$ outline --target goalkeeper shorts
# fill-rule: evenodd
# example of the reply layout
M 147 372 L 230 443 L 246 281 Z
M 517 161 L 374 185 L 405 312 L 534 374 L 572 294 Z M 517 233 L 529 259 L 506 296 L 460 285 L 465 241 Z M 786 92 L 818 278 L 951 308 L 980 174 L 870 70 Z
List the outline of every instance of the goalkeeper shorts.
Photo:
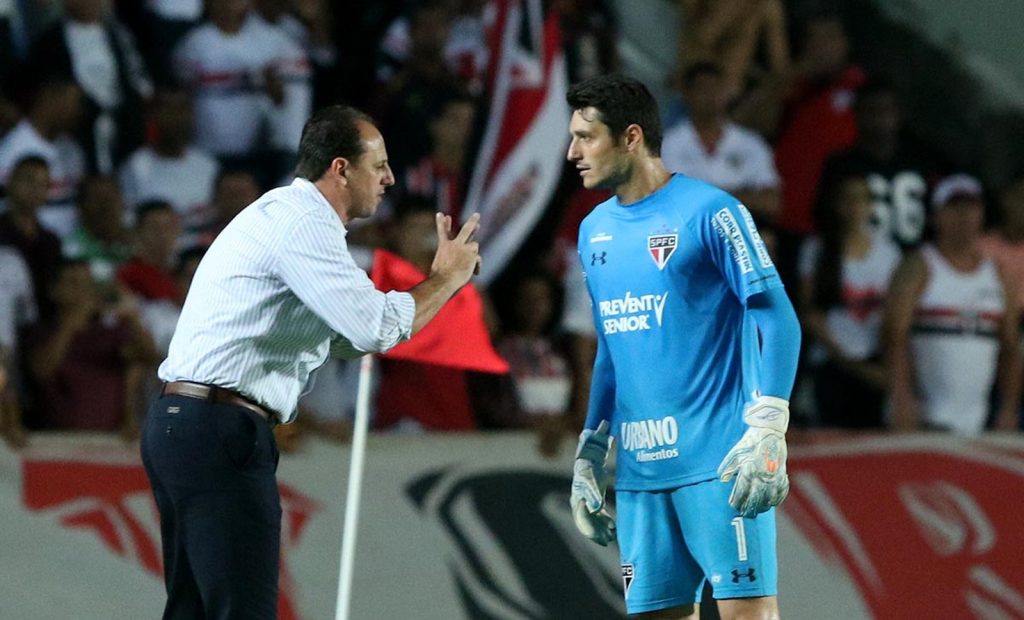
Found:
M 664 491 L 616 491 L 617 533 L 621 559 L 626 607 L 629 614 L 653 611 L 699 602 L 705 580 L 710 581 L 716 599 L 757 597 L 777 595 L 776 521 L 774 508 L 753 518 L 741 518 L 727 501 L 733 485 L 715 479 Z

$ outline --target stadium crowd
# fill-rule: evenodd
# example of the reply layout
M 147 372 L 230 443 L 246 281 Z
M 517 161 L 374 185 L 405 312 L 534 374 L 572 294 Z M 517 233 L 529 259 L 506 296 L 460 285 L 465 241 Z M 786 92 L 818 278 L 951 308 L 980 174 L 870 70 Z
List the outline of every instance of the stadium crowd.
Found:
M 266 190 L 289 180 L 302 125 L 315 107 L 341 101 L 366 108 L 380 123 L 397 181 L 375 218 L 352 225 L 347 241 L 369 270 L 374 248 L 387 248 L 422 271 L 429 270 L 434 211 L 462 215 L 470 171 L 483 128 L 493 9 L 489 0 L 381 1 L 343 10 L 325 0 L 41 0 L 0 6 L 0 431 L 16 447 L 34 430 L 100 430 L 135 437 L 146 406 L 160 389 L 154 370 L 166 352 L 181 304 L 204 251 L 237 213 Z M 990 428 L 1021 429 L 1022 348 L 1019 329 L 1024 291 L 1024 170 L 995 188 L 948 164 L 921 140 L 907 140 L 900 89 L 859 65 L 841 12 L 791 9 L 783 0 L 678 0 L 679 55 L 667 80 L 675 94 L 666 111 L 663 156 L 667 168 L 719 185 L 742 200 L 757 222 L 804 323 L 806 348 L 794 407 L 795 425 L 852 429 L 938 429 L 971 434 Z M 382 430 L 538 429 L 540 451 L 551 454 L 583 419 L 595 346 L 594 327 L 575 249 L 578 222 L 607 194 L 581 189 L 569 165 L 546 213 L 511 265 L 484 293 L 486 326 L 512 371 L 504 376 L 407 361 L 381 360 L 373 426 Z M 613 5 L 603 0 L 550 0 L 559 15 L 570 81 L 622 69 L 619 23 Z M 345 440 L 355 402 L 355 365 L 332 360 L 319 371 L 296 424 L 277 429 L 283 449 L 296 448 L 307 431 Z

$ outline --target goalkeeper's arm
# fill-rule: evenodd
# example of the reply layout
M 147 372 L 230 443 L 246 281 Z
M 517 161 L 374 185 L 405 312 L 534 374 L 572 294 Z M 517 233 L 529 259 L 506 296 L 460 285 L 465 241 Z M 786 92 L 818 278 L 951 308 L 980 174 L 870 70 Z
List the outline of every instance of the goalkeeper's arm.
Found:
M 610 477 L 605 468 L 606 462 L 612 443 L 609 431 L 615 398 L 615 389 L 613 367 L 603 338 L 599 333 L 597 350 L 592 377 L 591 390 L 587 416 L 577 449 L 570 495 L 570 505 L 577 528 L 588 538 L 604 546 L 615 539 L 615 526 L 613 520 L 604 507 L 605 493 Z
M 792 390 L 799 358 L 800 326 L 793 307 L 783 289 L 779 288 L 751 296 L 748 308 L 761 334 L 761 394 L 743 411 L 748 430 L 724 458 L 719 468 L 720 478 L 724 483 L 736 478 L 729 503 L 744 517 L 751 517 L 779 504 L 787 496 L 789 483 L 786 468 L 787 447 L 784 439 L 789 420 L 788 400 Z
M 757 326 L 761 336 L 760 392 L 765 395 L 783 399 L 788 401 L 793 388 L 800 354 L 801 334 L 801 327 L 795 311 L 783 288 L 778 288 L 753 295 L 748 301 L 748 309 Z

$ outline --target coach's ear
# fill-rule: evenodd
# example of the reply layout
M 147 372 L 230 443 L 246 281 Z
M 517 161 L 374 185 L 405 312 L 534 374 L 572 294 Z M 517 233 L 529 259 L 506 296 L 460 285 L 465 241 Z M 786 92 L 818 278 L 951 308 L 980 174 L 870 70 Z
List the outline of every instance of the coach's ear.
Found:
M 348 159 L 343 157 L 337 157 L 332 160 L 329 168 L 329 172 L 337 176 L 343 184 L 347 184 L 347 173 L 350 168 L 350 163 Z

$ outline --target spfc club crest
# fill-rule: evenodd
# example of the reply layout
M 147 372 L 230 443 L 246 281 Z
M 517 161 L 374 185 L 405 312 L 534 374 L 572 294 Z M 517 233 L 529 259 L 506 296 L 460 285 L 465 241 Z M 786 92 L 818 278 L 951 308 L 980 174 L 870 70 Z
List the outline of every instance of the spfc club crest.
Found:
M 678 243 L 678 233 L 652 235 L 648 237 L 648 248 L 651 256 L 659 270 L 663 270 L 668 261 L 675 251 Z

